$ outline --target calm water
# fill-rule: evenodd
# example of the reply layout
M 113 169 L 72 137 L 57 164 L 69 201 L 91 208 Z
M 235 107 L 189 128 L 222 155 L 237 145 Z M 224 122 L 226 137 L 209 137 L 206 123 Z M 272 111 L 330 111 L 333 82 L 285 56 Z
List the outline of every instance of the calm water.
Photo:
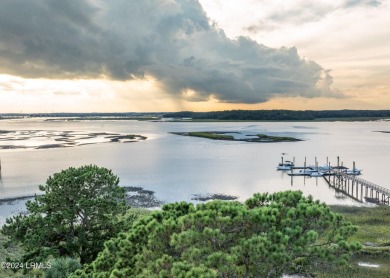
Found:
M 0 150 L 2 174 L 0 188 L 0 198 L 23 196 L 38 193 L 37 185 L 45 182 L 49 175 L 71 166 L 94 164 L 112 169 L 114 173 L 120 177 L 121 185 L 132 186 L 140 186 L 156 192 L 157 198 L 168 202 L 191 199 L 192 194 L 207 193 L 222 193 L 239 196 L 240 200 L 244 200 L 256 192 L 271 192 L 289 189 L 300 190 L 330 204 L 354 204 L 353 200 L 339 196 L 325 184 L 322 178 L 310 178 L 296 177 L 292 180 L 287 174 L 275 170 L 283 152 L 287 159 L 295 156 L 296 164 L 303 165 L 305 155 L 309 164 L 313 164 L 316 156 L 320 165 L 325 164 L 327 156 L 332 164 L 336 164 L 336 157 L 339 156 L 346 166 L 352 167 L 352 161 L 356 161 L 358 169 L 364 169 L 361 177 L 384 187 L 390 188 L 388 176 L 390 152 L 390 134 L 373 131 L 390 131 L 390 122 L 336 122 L 314 123 L 299 122 L 233 123 L 190 123 L 114 121 L 50 122 L 34 119 L 0 121 L 0 130 L 38 130 L 61 131 L 104 132 L 139 134 L 149 137 L 146 141 L 131 143 L 105 143 L 65 148 L 30 150 Z M 303 142 L 270 143 L 226 142 L 168 134 L 173 131 L 217 131 L 257 133 L 265 133 L 273 135 L 284 135 L 302 138 Z

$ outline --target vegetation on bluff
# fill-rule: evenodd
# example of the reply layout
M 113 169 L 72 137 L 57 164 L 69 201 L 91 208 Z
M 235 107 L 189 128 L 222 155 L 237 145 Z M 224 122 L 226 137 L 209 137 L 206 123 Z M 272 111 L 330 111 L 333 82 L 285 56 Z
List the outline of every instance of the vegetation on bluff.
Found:
M 126 207 L 123 199 L 124 189 L 118 187 L 118 178 L 109 170 L 95 166 L 85 166 L 78 168 L 70 168 L 54 175 L 41 188 L 44 194 L 36 197 L 34 201 L 28 203 L 28 215 L 16 216 L 8 220 L 0 235 L 0 262 L 50 262 L 51 269 L 13 269 L 4 267 L 0 269 L 0 277 L 66 277 L 71 274 L 75 277 L 107 277 L 111 275 L 117 277 L 156 277 L 160 275 L 167 277 L 233 277 L 279 277 L 283 274 L 296 273 L 323 278 L 340 277 L 389 277 L 390 237 L 388 230 L 390 223 L 390 207 L 382 206 L 372 208 L 350 207 L 329 207 L 309 197 L 304 197 L 300 191 L 289 191 L 270 194 L 256 194 L 244 203 L 233 201 L 216 201 L 195 205 L 185 202 L 165 205 L 162 210 L 153 212 Z M 359 267 L 360 262 L 379 264 L 378 268 Z M 82 222 L 88 214 L 88 223 Z
M 107 242 L 103 251 L 94 262 L 76 273 L 73 277 L 97 276 L 102 277 L 279 277 L 284 273 L 310 273 L 319 266 L 331 264 L 346 264 L 351 251 L 360 249 L 360 244 L 347 242 L 347 238 L 356 232 L 356 227 L 342 220 L 342 216 L 334 213 L 326 205 L 303 196 L 301 192 L 288 191 L 272 194 L 256 194 L 244 204 L 237 202 L 215 201 L 195 206 L 186 202 L 165 205 L 161 211 L 156 211 L 136 222 L 129 231 Z

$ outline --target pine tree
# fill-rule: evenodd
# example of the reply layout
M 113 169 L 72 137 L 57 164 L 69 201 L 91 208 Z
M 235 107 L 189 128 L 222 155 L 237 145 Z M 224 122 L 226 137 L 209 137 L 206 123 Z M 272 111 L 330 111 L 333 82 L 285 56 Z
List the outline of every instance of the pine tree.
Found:
M 310 197 L 304 197 L 301 191 L 289 191 L 272 194 L 256 194 L 244 204 L 237 202 L 215 201 L 195 206 L 184 202 L 165 205 L 162 209 L 138 220 L 129 231 L 107 242 L 105 248 L 94 262 L 76 273 L 73 277 L 279 277 L 284 273 L 306 273 L 323 264 L 345 263 L 351 251 L 361 248 L 358 243 L 348 243 L 347 238 L 356 232 L 356 227 L 343 221 L 341 215 L 335 214 L 324 204 L 314 200 Z
M 36 196 L 34 200 L 26 203 L 28 215 L 18 215 L 8 219 L 2 229 L 2 233 L 9 236 L 13 240 L 20 241 L 27 252 L 24 259 L 37 261 L 45 259 L 49 256 L 56 257 L 75 257 L 80 259 L 81 264 L 92 261 L 102 249 L 105 241 L 117 234 L 120 229 L 116 220 L 117 216 L 123 214 L 126 208 L 124 200 L 124 189 L 118 186 L 119 180 L 110 170 L 92 165 L 75 168 L 69 168 L 48 178 L 46 184 L 38 187 L 45 194 Z

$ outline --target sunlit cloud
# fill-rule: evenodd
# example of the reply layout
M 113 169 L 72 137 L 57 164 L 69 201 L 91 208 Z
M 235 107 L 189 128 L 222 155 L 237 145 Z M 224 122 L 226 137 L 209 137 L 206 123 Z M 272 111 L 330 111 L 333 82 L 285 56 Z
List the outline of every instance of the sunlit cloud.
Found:
M 272 47 L 285 46 L 289 47 L 296 46 L 300 55 L 316 61 L 323 66 L 326 70 L 331 69 L 333 80 L 333 87 L 339 89 L 345 94 L 358 83 L 367 86 L 368 84 L 386 86 L 390 92 L 390 80 L 382 77 L 390 75 L 390 29 L 384 26 L 390 26 L 390 1 L 360 0 L 338 0 L 334 1 L 314 0 L 298 0 L 292 1 L 270 0 L 243 0 L 240 5 L 236 5 L 234 0 L 216 1 L 200 0 L 210 17 L 232 38 L 245 34 L 262 43 Z M 374 87 L 366 92 L 374 91 Z

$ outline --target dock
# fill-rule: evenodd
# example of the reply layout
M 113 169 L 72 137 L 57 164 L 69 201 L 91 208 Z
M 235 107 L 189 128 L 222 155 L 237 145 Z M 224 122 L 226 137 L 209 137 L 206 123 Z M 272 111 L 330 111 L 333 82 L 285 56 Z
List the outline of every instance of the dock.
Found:
M 323 177 L 330 187 L 342 192 L 351 197 L 355 200 L 363 202 L 364 201 L 383 204 L 390 205 L 390 189 L 388 189 L 358 177 L 354 175 L 347 174 L 346 172 L 338 170 L 331 170 L 334 174 L 330 177 L 331 176 L 323 176 Z
M 295 176 L 299 176 L 322 177 L 330 187 L 336 190 L 336 192 L 341 193 L 356 201 L 363 203 L 364 202 L 368 202 L 380 204 L 390 205 L 390 189 L 378 185 L 358 177 L 357 176 L 361 174 L 361 171 L 356 169 L 354 161 L 352 170 L 340 163 L 339 157 L 337 157 L 337 166 L 331 166 L 327 158 L 327 162 L 326 166 L 318 167 L 317 158 L 315 158 L 315 166 L 306 166 L 306 156 L 304 166 L 297 166 L 294 164 L 287 170 L 287 174 L 293 178 Z M 300 171 L 293 171 L 298 170 Z

